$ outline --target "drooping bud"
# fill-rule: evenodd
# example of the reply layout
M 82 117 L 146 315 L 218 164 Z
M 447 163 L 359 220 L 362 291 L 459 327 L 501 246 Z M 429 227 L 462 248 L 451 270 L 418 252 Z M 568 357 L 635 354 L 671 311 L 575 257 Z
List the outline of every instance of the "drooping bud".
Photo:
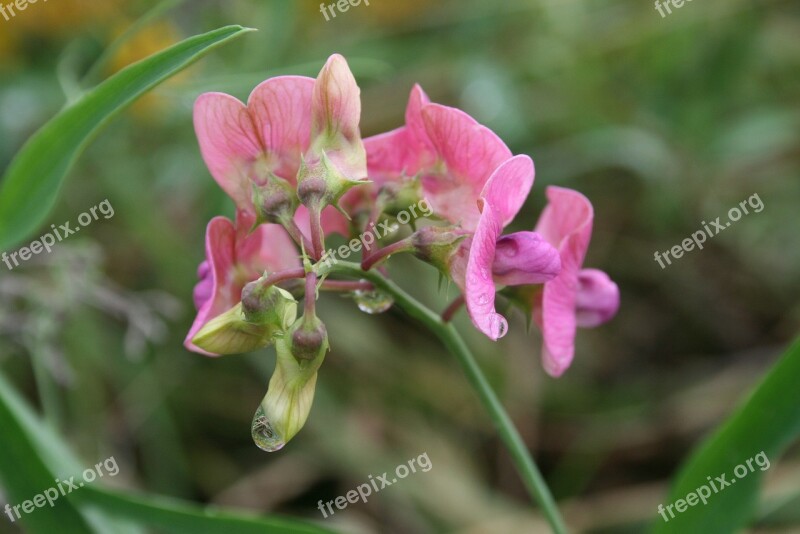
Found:
M 322 363 L 329 346 L 327 334 L 324 324 L 313 315 L 301 318 L 292 325 L 286 335 L 276 341 L 277 356 L 276 368 L 270 381 L 268 391 L 261 404 L 253 425 L 253 436 L 256 443 L 262 449 L 270 451 L 278 450 L 297 434 L 304 425 L 308 417 L 313 401 L 318 370 Z
M 453 259 L 464 239 L 468 237 L 469 233 L 454 227 L 440 227 L 430 226 L 421 229 L 414 233 L 410 238 L 414 248 L 413 250 L 416 257 L 434 266 L 444 275 L 450 276 Z
M 192 342 L 202 349 L 211 353 L 224 355 L 244 353 L 259 349 L 269 345 L 294 322 L 297 312 L 297 304 L 291 294 L 276 286 L 261 287 L 257 280 L 247 285 L 242 292 L 243 300 L 231 309 L 208 322 L 193 338 Z

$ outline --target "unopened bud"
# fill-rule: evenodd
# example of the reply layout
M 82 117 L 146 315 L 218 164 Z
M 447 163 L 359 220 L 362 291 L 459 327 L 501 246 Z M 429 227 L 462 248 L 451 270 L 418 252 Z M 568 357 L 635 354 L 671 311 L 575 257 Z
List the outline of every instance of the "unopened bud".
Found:
M 360 178 L 364 176 L 350 176 L 337 165 L 326 152 L 322 151 L 320 157 L 315 160 L 303 160 L 298 174 L 298 186 L 297 193 L 301 203 L 310 209 L 321 209 L 329 205 L 337 206 L 342 196 L 353 187 L 368 182 Z
M 323 322 L 316 316 L 311 316 L 305 315 L 289 328 L 289 334 L 291 337 L 291 351 L 293 355 L 300 363 L 307 362 L 321 361 L 329 347 L 328 337 L 326 328 Z
M 452 263 L 452 259 L 462 242 L 469 234 L 462 230 L 452 227 L 440 227 L 428 226 L 417 231 L 411 237 L 415 256 L 437 268 L 442 273 L 449 276 Z
M 275 328 L 270 325 L 261 325 L 248 322 L 245 318 L 240 302 L 231 309 L 209 321 L 192 339 L 193 344 L 210 353 L 224 355 L 245 353 L 265 347 L 271 343 L 276 332 Z
M 388 182 L 382 186 L 378 193 L 377 200 L 378 205 L 383 213 L 394 216 L 402 212 L 407 212 L 411 206 L 417 205 L 423 198 L 421 183 L 417 178 Z
M 265 222 L 282 224 L 289 220 L 293 217 L 299 202 L 296 194 L 290 182 L 271 173 L 264 185 L 253 184 L 252 198 L 258 218 L 257 224 Z

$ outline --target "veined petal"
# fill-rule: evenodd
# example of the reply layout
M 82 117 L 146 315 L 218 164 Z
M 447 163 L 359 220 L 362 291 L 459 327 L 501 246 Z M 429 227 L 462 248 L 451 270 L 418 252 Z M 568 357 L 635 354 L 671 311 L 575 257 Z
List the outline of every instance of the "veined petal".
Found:
M 576 316 L 578 326 L 584 328 L 596 327 L 610 320 L 618 311 L 620 303 L 620 296 L 618 287 L 605 272 L 595 269 L 582 269 L 578 276 L 578 289 L 576 303 Z
M 464 294 L 467 309 L 474 325 L 492 340 L 496 340 L 505 335 L 508 328 L 506 319 L 495 311 L 495 286 L 492 276 L 492 266 L 495 255 L 496 242 L 502 231 L 501 221 L 495 213 L 492 206 L 488 203 L 483 203 L 481 216 L 470 247 L 469 258 L 466 269 L 465 280 L 466 290 Z
M 511 152 L 497 135 L 461 110 L 436 104 L 428 104 L 423 107 L 422 114 L 427 133 L 439 157 L 439 162 L 433 169 L 423 171 L 422 183 L 425 194 L 436 214 L 469 230 L 475 229 L 480 215 L 476 203 L 484 186 L 495 169 L 503 162 L 513 157 Z
M 498 238 L 492 270 L 494 278 L 496 284 L 509 286 L 518 285 L 540 284 L 551 280 L 557 276 L 561 270 L 561 262 L 559 252 L 539 234 L 534 232 L 519 232 L 505 235 Z
M 266 80 L 256 87 L 251 93 L 248 100 L 248 107 L 256 132 L 265 151 L 267 167 L 277 175 L 294 183 L 302 154 L 308 149 L 310 143 L 312 96 L 315 82 L 313 78 L 298 76 L 281 76 Z
M 242 102 L 232 96 L 222 93 L 205 93 L 198 98 L 194 106 L 194 124 L 202 156 L 210 172 L 219 185 L 234 201 L 238 208 L 252 210 L 250 177 L 254 162 L 264 155 L 264 151 L 247 108 Z
M 405 116 L 406 124 L 394 130 L 365 139 L 364 144 L 367 154 L 369 177 L 378 184 L 404 177 L 411 177 L 415 175 L 424 167 L 432 165 L 435 160 L 434 148 L 426 132 L 422 115 L 422 108 L 429 103 L 429 99 L 420 86 L 416 84 L 411 92 L 407 106 Z

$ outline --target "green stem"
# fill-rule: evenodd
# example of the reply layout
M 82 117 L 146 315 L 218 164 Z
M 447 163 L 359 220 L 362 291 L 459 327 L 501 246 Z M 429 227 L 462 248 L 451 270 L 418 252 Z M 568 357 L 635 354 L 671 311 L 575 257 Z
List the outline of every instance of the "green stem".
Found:
M 378 288 L 392 295 L 396 304 L 409 315 L 429 328 L 456 357 L 464 370 L 470 383 L 475 390 L 493 422 L 531 496 L 539 505 L 555 534 L 565 534 L 567 530 L 551 493 L 519 433 L 468 347 L 452 324 L 445 323 L 441 318 L 395 284 L 375 271 L 363 271 L 357 263 L 339 262 L 330 267 L 329 271 L 356 278 L 369 280 Z

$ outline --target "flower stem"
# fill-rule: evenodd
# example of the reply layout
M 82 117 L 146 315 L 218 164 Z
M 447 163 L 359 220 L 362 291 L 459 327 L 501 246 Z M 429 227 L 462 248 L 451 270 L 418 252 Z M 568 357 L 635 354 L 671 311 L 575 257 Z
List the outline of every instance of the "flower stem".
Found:
M 567 530 L 553 497 L 519 433 L 468 347 L 452 324 L 446 323 L 437 315 L 407 293 L 398 286 L 375 271 L 363 271 L 356 263 L 340 262 L 329 271 L 352 277 L 367 279 L 380 289 L 392 295 L 396 304 L 409 315 L 429 328 L 443 343 L 458 360 L 494 424 L 531 496 L 539 505 L 555 534 L 565 534 Z
M 361 266 L 363 270 L 369 270 L 378 263 L 386 259 L 393 254 L 411 251 L 413 249 L 413 245 L 409 239 L 404 239 L 377 250 L 375 252 L 365 256 L 362 262 Z

